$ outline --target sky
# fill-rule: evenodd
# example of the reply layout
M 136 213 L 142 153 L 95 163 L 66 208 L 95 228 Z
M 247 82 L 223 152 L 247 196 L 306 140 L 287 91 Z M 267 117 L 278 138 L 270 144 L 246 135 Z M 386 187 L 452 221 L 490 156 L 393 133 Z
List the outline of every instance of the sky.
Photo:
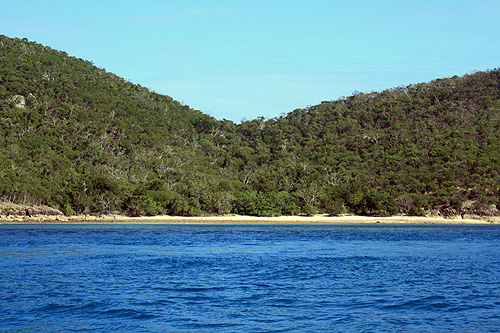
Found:
M 268 118 L 278 117 L 294 110 L 351 95 L 357 91 L 368 93 L 400 86 L 500 67 L 500 0 L 322 0 L 211 0 L 43 0 L 0 0 L 0 33 L 9 37 L 25 38 L 89 61 L 132 82 L 169 96 L 195 109 L 212 116 L 237 122 L 263 117 Z

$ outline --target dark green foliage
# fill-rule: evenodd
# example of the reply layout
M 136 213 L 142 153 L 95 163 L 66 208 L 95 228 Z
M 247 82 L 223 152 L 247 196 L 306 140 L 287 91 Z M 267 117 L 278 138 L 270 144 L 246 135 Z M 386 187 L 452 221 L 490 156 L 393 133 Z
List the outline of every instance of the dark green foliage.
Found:
M 299 211 L 290 194 L 286 192 L 278 192 L 280 193 L 272 192 L 266 193 L 251 191 L 253 192 L 242 192 L 236 193 L 236 198 L 233 211 L 238 214 L 258 216 L 269 216 L 292 215 L 298 214 Z
M 351 213 L 370 215 L 422 215 L 435 209 L 445 215 L 464 214 L 498 214 L 500 187 L 500 73 L 497 69 L 370 93 L 356 93 L 351 96 L 294 111 L 275 119 L 260 118 L 236 124 L 227 120 L 219 121 L 172 99 L 131 83 L 86 61 L 29 41 L 0 36 L 0 200 L 54 206 L 66 214 L 123 212 L 133 215 L 171 214 L 184 216 L 233 213 L 265 216 L 325 213 L 332 215 Z
M 323 211 L 331 216 L 339 216 L 345 213 L 346 213 L 346 209 L 345 204 L 343 200 L 339 198 L 335 199 L 331 200 L 333 199 L 324 198 L 322 203 Z
M 357 214 L 361 215 L 384 216 L 388 216 L 396 214 L 398 211 L 398 206 L 395 200 L 388 194 L 381 191 L 372 190 L 365 194 L 361 193 L 357 193 L 351 196 L 349 203 L 352 210 Z
M 131 216 L 151 216 L 158 215 L 162 212 L 161 208 L 155 200 L 148 196 L 140 195 L 132 195 L 127 198 L 125 202 L 124 207 L 125 211 Z
M 318 213 L 318 211 L 316 207 L 315 207 L 311 204 L 307 204 L 303 207 L 302 212 L 307 216 L 312 216 Z

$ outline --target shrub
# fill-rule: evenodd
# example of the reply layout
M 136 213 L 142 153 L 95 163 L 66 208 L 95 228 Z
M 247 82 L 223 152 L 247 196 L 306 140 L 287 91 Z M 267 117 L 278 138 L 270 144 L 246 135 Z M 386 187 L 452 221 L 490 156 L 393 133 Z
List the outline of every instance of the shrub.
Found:
M 310 204 L 306 204 L 302 209 L 302 213 L 306 215 L 307 216 L 312 216 L 318 213 L 318 211 L 316 207 Z

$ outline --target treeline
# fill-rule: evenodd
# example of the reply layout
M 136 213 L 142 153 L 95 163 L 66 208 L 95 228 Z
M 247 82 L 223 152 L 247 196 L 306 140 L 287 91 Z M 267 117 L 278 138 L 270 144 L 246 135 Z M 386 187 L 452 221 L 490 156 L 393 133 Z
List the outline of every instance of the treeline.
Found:
M 260 118 L 236 124 L 227 120 L 221 121 L 141 86 L 133 84 L 91 63 L 27 40 L 0 36 L 0 200 L 21 203 L 41 204 L 60 209 L 66 214 L 126 213 L 130 215 L 195 215 L 232 213 L 270 216 L 275 215 L 328 213 L 333 215 L 351 213 L 367 215 L 422 214 L 433 210 L 444 215 L 467 214 L 498 215 L 500 180 L 500 73 L 497 69 L 370 93 L 356 93 L 351 96 L 294 111 L 285 116 L 272 119 Z

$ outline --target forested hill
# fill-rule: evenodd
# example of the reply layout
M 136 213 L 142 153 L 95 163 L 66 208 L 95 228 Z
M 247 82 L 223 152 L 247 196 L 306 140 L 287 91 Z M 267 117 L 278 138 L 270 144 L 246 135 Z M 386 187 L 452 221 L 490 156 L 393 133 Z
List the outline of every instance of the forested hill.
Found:
M 126 213 L 132 215 L 190 215 L 235 213 L 255 215 L 308 214 L 323 212 L 332 214 L 351 213 L 373 215 L 411 214 L 420 215 L 433 211 L 446 215 L 466 214 L 497 215 L 500 196 L 500 74 L 498 69 L 391 89 L 369 94 L 357 93 L 349 97 L 294 111 L 283 117 L 272 119 L 261 118 L 236 124 L 226 120 L 220 121 L 139 85 L 133 84 L 86 61 L 27 40 L 0 36 L 0 200 L 28 204 L 43 204 L 62 210 L 65 214 L 86 213 Z

